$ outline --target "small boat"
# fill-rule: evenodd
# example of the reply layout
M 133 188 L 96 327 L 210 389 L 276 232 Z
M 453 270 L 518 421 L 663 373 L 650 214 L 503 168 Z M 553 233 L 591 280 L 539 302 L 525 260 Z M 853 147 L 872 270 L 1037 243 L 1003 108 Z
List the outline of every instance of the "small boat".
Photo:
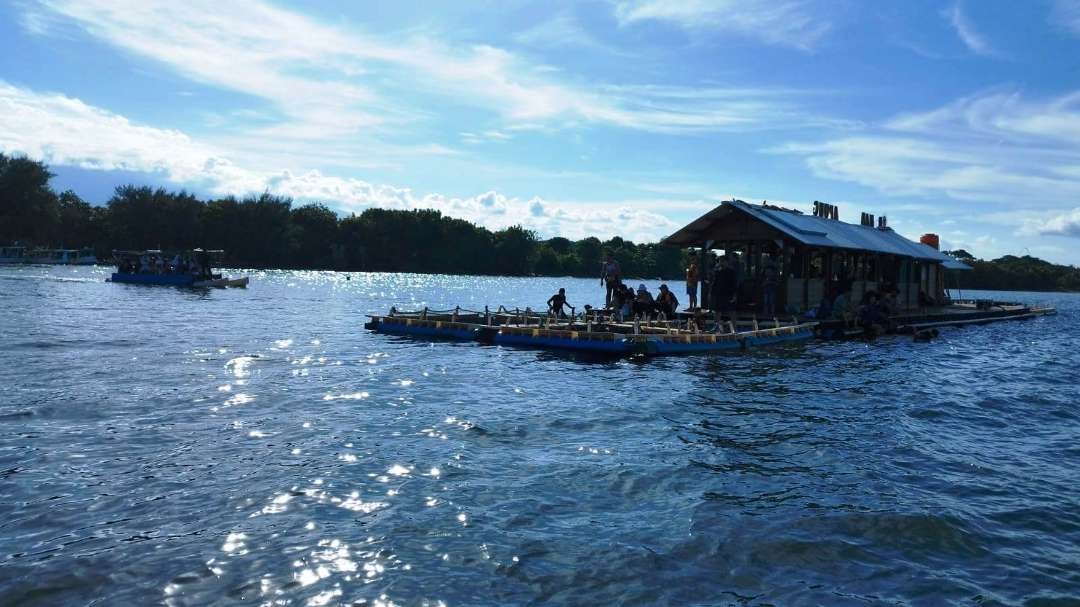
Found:
M 94 265 L 98 262 L 93 249 L 89 248 L 81 249 L 36 249 L 30 252 L 31 253 L 23 258 L 26 263 L 49 265 Z
M 113 251 L 118 270 L 112 274 L 110 281 L 121 283 L 172 286 L 198 288 L 246 288 L 249 283 L 249 277 L 230 278 L 212 272 L 212 258 L 221 256 L 224 251 L 195 249 L 189 252 L 175 253 L 170 255 L 159 250 L 133 251 Z
M 21 246 L 5 246 L 0 248 L 0 265 L 27 263 L 28 259 L 26 253 L 26 248 Z

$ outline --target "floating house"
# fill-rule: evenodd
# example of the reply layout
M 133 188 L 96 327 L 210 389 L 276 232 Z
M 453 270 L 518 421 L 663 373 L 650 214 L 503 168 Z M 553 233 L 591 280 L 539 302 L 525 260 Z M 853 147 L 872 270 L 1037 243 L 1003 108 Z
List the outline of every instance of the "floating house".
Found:
M 702 307 L 710 307 L 708 278 L 716 256 L 707 253 L 716 250 L 734 254 L 740 279 L 739 309 L 760 310 L 761 272 L 766 263 L 776 264 L 780 277 L 776 303 L 778 309 L 799 312 L 814 308 L 825 297 L 847 292 L 850 301 L 858 301 L 865 292 L 889 286 L 897 288 L 899 307 L 906 309 L 918 308 L 920 291 L 940 303 L 946 300 L 945 269 L 966 270 L 970 267 L 937 250 L 937 236 L 927 233 L 920 243 L 907 239 L 887 226 L 887 220 L 863 213 L 859 224 L 843 223 L 835 206 L 815 201 L 813 215 L 768 204 L 749 204 L 738 199 L 723 203 L 663 240 L 664 244 L 701 250 Z

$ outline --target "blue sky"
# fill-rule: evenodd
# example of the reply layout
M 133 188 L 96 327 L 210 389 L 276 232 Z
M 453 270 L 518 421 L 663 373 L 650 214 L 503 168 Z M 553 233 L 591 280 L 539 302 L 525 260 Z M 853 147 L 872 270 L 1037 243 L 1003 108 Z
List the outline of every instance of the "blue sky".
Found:
M 546 236 L 620 235 L 640 241 L 655 241 L 727 198 L 776 202 L 807 210 L 814 199 L 838 204 L 842 220 L 855 221 L 861 210 L 888 216 L 891 227 L 910 237 L 937 231 L 948 248 L 962 247 L 982 257 L 1024 253 L 1080 265 L 1080 0 L 889 2 L 785 0 L 397 3 L 205 1 L 14 0 L 0 4 L 0 150 L 46 160 L 58 175 L 53 184 L 101 204 L 118 184 L 133 182 L 189 189 L 205 196 L 272 191 L 326 204 L 345 215 L 371 207 L 432 208 L 494 228 L 520 223 Z

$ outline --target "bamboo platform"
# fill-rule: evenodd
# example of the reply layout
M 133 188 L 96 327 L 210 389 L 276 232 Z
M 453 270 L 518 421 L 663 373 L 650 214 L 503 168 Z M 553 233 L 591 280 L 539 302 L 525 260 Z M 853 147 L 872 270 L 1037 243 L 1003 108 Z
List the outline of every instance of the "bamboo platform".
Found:
M 919 309 L 888 317 L 888 326 L 889 332 L 909 334 L 931 329 L 950 327 L 960 327 L 1006 321 L 1031 319 L 1044 316 L 1056 315 L 1057 311 L 1053 306 L 1043 304 L 1031 305 L 983 300 L 984 301 L 963 301 L 947 306 Z M 866 332 L 858 324 L 857 320 L 853 315 L 845 319 L 830 319 L 820 321 L 817 329 L 820 336 L 827 338 L 839 338 L 861 336 Z
M 716 323 L 705 321 L 705 326 L 699 326 L 700 318 L 682 316 L 672 319 L 648 320 L 644 319 L 622 320 L 605 311 L 590 310 L 565 316 L 538 313 L 529 309 L 508 309 L 501 306 L 496 310 L 473 311 L 460 309 L 436 311 L 428 309 L 405 312 L 394 309 L 387 315 L 372 315 L 365 328 L 381 333 L 429 338 L 471 341 L 500 345 L 588 352 L 617 355 L 640 355 L 651 356 L 737 350 L 809 339 L 814 336 L 817 322 L 744 320 Z

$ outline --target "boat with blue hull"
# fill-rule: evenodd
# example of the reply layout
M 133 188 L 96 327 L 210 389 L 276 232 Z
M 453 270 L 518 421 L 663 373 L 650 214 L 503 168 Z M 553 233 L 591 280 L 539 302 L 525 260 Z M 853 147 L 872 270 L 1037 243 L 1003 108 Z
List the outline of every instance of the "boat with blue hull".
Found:
M 230 278 L 211 272 L 212 256 L 220 256 L 223 251 L 206 251 L 199 249 L 190 252 L 177 253 L 170 255 L 158 250 L 136 251 L 113 251 L 118 270 L 111 275 L 110 282 L 130 284 L 166 286 L 188 288 L 245 288 L 249 282 L 249 277 Z

